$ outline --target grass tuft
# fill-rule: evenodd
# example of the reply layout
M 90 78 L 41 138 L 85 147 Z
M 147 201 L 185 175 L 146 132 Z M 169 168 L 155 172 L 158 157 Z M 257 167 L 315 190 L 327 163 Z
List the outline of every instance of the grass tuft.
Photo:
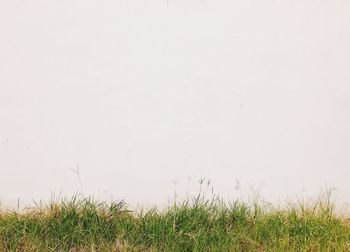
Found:
M 350 251 L 350 227 L 346 219 L 335 214 L 333 206 L 327 198 L 308 205 L 302 204 L 291 204 L 283 209 L 275 208 L 269 205 L 255 203 L 251 204 L 238 201 L 226 202 L 218 198 L 208 199 L 198 196 L 191 200 L 187 200 L 181 203 L 175 203 L 167 208 L 162 210 L 154 208 L 147 210 L 130 211 L 123 201 L 110 203 L 94 201 L 93 199 L 74 197 L 70 200 L 63 200 L 59 202 L 51 202 L 46 205 L 37 205 L 33 208 L 28 208 L 20 212 L 16 211 L 0 211 L 0 251 L 135 251 L 310 251 Z

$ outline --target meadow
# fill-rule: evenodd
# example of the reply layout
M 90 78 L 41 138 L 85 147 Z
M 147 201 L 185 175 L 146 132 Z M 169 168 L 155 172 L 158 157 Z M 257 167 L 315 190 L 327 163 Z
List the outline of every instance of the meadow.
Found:
M 257 201 L 249 202 L 236 201 L 226 202 L 217 196 L 207 198 L 201 194 L 180 202 L 175 201 L 165 208 L 138 209 L 130 210 L 124 201 L 112 202 L 99 202 L 90 198 L 76 196 L 68 200 L 53 201 L 46 204 L 38 204 L 33 207 L 14 211 L 0 210 L 0 251 L 154 251 L 350 251 L 350 229 L 349 220 L 335 212 L 333 203 L 327 195 L 313 202 L 304 203 L 296 202 L 283 207 L 277 207 L 265 202 Z

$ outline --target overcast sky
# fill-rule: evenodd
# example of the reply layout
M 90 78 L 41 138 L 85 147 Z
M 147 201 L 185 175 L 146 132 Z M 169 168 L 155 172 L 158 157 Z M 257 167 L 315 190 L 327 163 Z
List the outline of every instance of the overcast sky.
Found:
M 4 204 L 14 204 L 19 197 L 23 202 L 50 198 L 52 193 L 66 195 L 79 191 L 104 199 L 124 199 L 133 204 L 163 203 L 172 198 L 175 191 L 182 195 L 197 192 L 199 179 L 203 177 L 211 180 L 216 192 L 227 198 L 233 198 L 253 190 L 259 191 L 262 196 L 272 201 L 290 197 L 315 195 L 325 188 L 336 187 L 339 202 L 350 204 L 350 2 L 345 0 L 326 1 L 322 0 L 287 1 L 281 0 L 152 0 L 148 1 L 122 0 L 15 0 L 7 1 L 1 0 L 0 6 L 0 201 Z M 235 189 L 236 180 L 240 180 L 240 190 Z

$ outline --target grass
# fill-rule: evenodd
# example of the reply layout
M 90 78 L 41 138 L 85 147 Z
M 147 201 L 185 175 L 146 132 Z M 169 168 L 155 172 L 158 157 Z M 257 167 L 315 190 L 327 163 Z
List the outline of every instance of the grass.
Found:
M 154 209 L 129 211 L 124 202 L 103 203 L 95 201 L 89 198 L 74 197 L 68 200 L 41 205 L 21 211 L 0 211 L 0 251 L 151 251 L 350 251 L 350 226 L 346 219 L 335 214 L 333 206 L 328 199 L 320 200 L 308 205 L 295 203 L 283 208 L 277 208 L 263 203 L 225 202 L 216 196 L 209 200 L 200 195 L 184 202 L 171 204 L 168 208 L 161 210 Z

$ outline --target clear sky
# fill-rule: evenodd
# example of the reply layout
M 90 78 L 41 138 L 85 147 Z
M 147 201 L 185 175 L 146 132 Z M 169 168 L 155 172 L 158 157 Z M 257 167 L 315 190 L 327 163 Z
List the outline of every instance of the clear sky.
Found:
M 239 180 L 241 193 L 255 190 L 268 200 L 282 200 L 290 197 L 315 195 L 325 188 L 336 187 L 339 202 L 350 203 L 350 2 L 345 0 L 326 1 L 322 0 L 285 1 L 281 0 L 154 0 L 146 1 L 124 0 L 13 0 L 0 2 L 0 199 L 3 204 L 14 204 L 19 197 L 23 202 L 50 198 L 52 193 L 66 195 L 79 191 L 104 199 L 125 199 L 131 203 L 163 203 L 172 198 L 175 190 L 180 195 L 197 192 L 199 178 L 209 178 L 217 193 L 229 199 L 241 195 L 235 188 L 235 181 Z M 80 175 L 75 174 L 78 166 Z

